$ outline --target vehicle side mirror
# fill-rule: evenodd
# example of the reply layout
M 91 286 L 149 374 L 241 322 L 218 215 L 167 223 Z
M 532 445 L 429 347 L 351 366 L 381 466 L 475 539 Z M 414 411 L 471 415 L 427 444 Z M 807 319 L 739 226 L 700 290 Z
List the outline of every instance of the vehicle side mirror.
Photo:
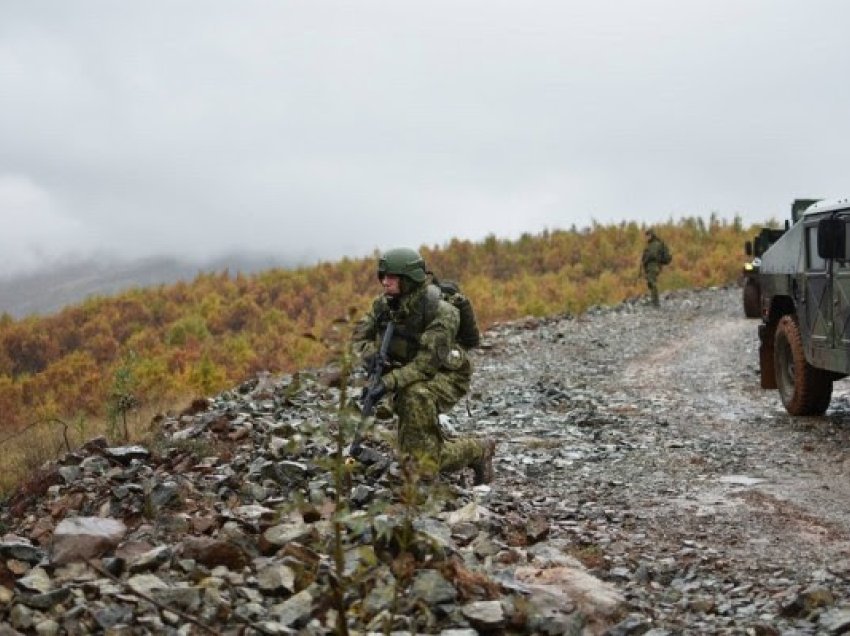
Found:
M 817 246 L 818 254 L 821 258 L 842 260 L 846 259 L 846 244 L 845 231 L 846 225 L 843 219 L 830 218 L 819 221 L 817 228 L 818 229 Z
M 745 244 L 745 252 L 747 256 L 752 256 L 753 254 L 753 245 L 751 241 L 746 241 Z

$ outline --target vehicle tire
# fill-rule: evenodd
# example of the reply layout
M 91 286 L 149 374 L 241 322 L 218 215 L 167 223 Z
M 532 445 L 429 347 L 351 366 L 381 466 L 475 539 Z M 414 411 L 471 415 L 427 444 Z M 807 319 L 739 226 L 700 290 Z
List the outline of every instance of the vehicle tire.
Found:
M 756 318 L 760 317 L 760 289 L 758 283 L 752 279 L 748 277 L 745 281 L 743 289 L 743 303 L 745 316 L 748 318 Z
M 812 367 L 805 359 L 803 344 L 797 320 L 794 315 L 787 315 L 782 317 L 777 326 L 774 341 L 774 350 L 776 381 L 782 402 L 789 414 L 797 416 L 812 415 L 822 415 L 828 408 L 832 392 L 832 380 L 828 372 Z

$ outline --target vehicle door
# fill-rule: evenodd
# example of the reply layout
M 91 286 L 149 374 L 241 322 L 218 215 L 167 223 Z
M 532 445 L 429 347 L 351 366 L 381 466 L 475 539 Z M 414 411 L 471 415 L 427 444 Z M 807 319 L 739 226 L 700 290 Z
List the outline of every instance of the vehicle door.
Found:
M 832 347 L 844 352 L 850 351 L 850 257 L 832 262 L 832 289 L 833 327 L 834 331 Z M 845 224 L 845 254 L 850 256 L 850 227 L 846 227 L 850 222 L 850 217 L 843 216 Z M 844 365 L 846 370 L 850 370 L 850 365 L 846 361 Z
M 817 250 L 818 242 L 817 238 L 818 228 L 817 223 L 813 220 L 804 226 L 805 237 L 804 254 L 804 310 L 800 318 L 806 322 L 801 326 L 804 342 L 809 333 L 810 362 L 816 366 L 822 366 L 832 349 L 834 340 L 833 317 L 833 305 L 831 295 L 831 273 L 830 268 L 832 261 L 820 257 Z

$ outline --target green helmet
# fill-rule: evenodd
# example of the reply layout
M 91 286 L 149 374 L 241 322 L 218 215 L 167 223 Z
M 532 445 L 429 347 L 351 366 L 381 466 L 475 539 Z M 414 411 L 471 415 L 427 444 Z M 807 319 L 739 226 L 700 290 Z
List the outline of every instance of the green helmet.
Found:
M 425 262 L 421 255 L 415 250 L 408 248 L 396 248 L 387 251 L 379 258 L 378 267 L 378 275 L 379 277 L 385 274 L 392 274 L 409 278 L 417 283 L 422 283 L 427 279 Z

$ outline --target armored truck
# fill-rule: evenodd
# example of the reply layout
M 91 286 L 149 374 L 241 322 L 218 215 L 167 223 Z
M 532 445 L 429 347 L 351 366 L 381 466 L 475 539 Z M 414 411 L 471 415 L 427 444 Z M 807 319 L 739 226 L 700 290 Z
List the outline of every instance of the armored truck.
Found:
M 761 257 L 759 280 L 762 323 L 759 327 L 759 356 L 761 387 L 778 389 L 784 408 L 792 415 L 822 415 L 829 406 L 834 381 L 850 375 L 850 234 L 850 198 L 838 201 L 813 203 L 794 216 L 794 223 Z

